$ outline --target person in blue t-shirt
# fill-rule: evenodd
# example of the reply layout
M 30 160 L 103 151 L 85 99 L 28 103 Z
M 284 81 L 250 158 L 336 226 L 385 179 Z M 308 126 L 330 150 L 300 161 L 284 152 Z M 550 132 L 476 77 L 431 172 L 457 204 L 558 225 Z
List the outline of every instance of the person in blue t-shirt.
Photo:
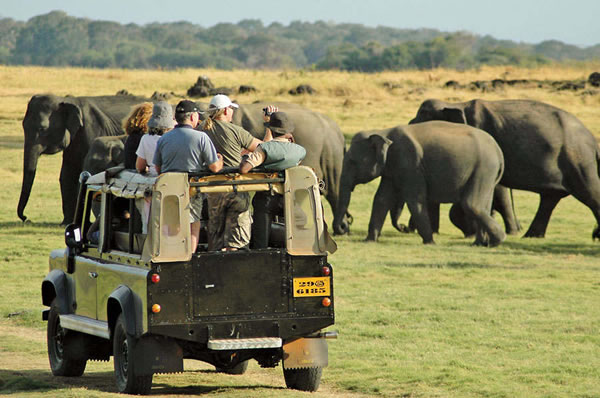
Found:
M 177 104 L 175 111 L 175 119 L 177 124 L 174 129 L 164 134 L 158 141 L 153 161 L 158 174 L 166 172 L 197 172 L 209 170 L 216 173 L 221 170 L 223 166 L 222 156 L 218 154 L 212 142 L 206 133 L 193 129 L 200 123 L 199 110 L 193 101 L 183 100 Z M 194 198 L 190 198 L 191 237 L 192 249 L 195 252 L 199 237 L 203 195 L 198 193 Z

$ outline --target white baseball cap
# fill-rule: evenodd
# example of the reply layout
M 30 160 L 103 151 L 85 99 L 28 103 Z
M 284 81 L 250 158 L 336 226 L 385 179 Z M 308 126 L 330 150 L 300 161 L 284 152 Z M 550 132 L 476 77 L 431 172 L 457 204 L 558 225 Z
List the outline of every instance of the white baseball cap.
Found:
M 223 94 L 216 94 L 211 100 L 209 104 L 209 110 L 214 109 L 223 109 L 228 107 L 239 108 L 239 106 L 231 101 L 229 97 Z

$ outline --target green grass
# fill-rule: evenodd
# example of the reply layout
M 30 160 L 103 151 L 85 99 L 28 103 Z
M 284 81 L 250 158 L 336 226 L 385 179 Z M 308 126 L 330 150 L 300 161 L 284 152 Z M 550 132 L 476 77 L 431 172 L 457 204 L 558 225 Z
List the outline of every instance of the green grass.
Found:
M 329 342 L 330 363 L 323 376 L 324 391 L 310 396 L 333 396 L 356 393 L 368 396 L 405 397 L 600 397 L 600 244 L 590 239 L 595 222 L 589 209 L 571 197 L 563 199 L 554 212 L 545 239 L 525 239 L 512 235 L 496 249 L 474 247 L 448 222 L 448 205 L 442 206 L 440 234 L 435 236 L 436 245 L 423 245 L 418 234 L 401 235 L 386 222 L 379 243 L 364 242 L 372 200 L 378 181 L 355 188 L 350 207 L 355 220 L 351 235 L 336 238 L 340 250 L 329 258 L 334 267 L 336 324 L 340 339 Z M 111 363 L 93 363 L 82 379 L 66 381 L 50 377 L 43 343 L 31 341 L 27 334 L 42 331 L 40 285 L 48 269 L 48 252 L 64 245 L 58 184 L 61 155 L 42 157 L 27 212 L 32 223 L 23 224 L 16 217 L 16 207 L 21 185 L 22 150 L 14 146 L 20 142 L 18 119 L 0 120 L 0 141 L 8 137 L 8 145 L 0 145 L 3 188 L 0 192 L 0 305 L 0 358 L 12 355 L 18 363 L 0 369 L 0 393 L 12 396 L 107 396 L 112 395 Z M 203 370 L 157 377 L 153 394 L 204 394 L 249 397 L 307 396 L 307 394 L 283 390 L 280 368 L 237 378 Z M 523 227 L 528 228 L 538 206 L 538 195 L 515 191 L 516 212 Z M 3 327 L 18 328 L 23 335 L 2 333 Z M 401 220 L 408 223 L 407 210 Z

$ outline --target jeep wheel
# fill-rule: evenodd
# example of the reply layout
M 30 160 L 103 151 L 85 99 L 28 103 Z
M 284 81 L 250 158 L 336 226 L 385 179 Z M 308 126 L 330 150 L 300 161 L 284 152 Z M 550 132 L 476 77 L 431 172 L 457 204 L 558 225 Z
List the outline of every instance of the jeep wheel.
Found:
M 247 370 L 249 364 L 249 360 L 247 360 L 239 363 L 235 366 L 232 368 L 227 369 L 218 367 L 216 368 L 217 372 L 220 372 L 233 375 L 240 375 L 244 374 Z
M 57 301 L 55 298 L 51 305 L 48 318 L 47 329 L 47 340 L 48 354 L 51 370 L 53 375 L 58 376 L 77 377 L 83 375 L 86 365 L 86 359 L 75 359 L 70 356 L 69 352 L 74 352 L 71 345 L 75 342 L 71 338 L 76 332 L 61 328 Z
M 283 369 L 286 386 L 291 389 L 314 392 L 318 390 L 322 373 L 322 367 L 317 367 L 315 368 L 289 369 Z
M 124 314 L 120 314 L 116 323 L 114 332 L 113 343 L 114 366 L 117 388 L 119 392 L 129 394 L 148 395 L 151 389 L 153 375 L 137 375 L 133 361 L 136 339 L 126 333 Z

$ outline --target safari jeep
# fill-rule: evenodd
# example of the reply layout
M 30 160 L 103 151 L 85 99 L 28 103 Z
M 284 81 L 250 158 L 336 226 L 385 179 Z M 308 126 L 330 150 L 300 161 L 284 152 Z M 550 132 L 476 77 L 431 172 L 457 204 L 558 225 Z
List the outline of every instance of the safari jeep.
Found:
M 214 365 L 219 372 L 243 374 L 252 358 L 263 367 L 276 367 L 281 361 L 286 387 L 313 392 L 318 389 L 323 367 L 328 365 L 327 338 L 335 338 L 338 332 L 322 330 L 334 323 L 333 272 L 326 255 L 336 250 L 324 223 L 317 178 L 310 168 L 299 166 L 281 172 L 225 173 L 210 175 L 167 173 L 151 178 L 126 170 L 96 174 L 82 173 L 75 218 L 65 231 L 66 249 L 54 250 L 50 256 L 50 271 L 42 283 L 42 302 L 50 308 L 42 313 L 47 322 L 47 345 L 52 374 L 59 376 L 82 376 L 88 360 L 108 360 L 113 355 L 117 388 L 122 393 L 149 394 L 154 373 L 183 372 L 183 358 L 197 359 Z M 194 253 L 190 244 L 189 198 L 198 192 L 265 191 L 283 196 L 283 216 L 276 219 L 280 228 L 272 227 L 273 238 L 267 249 L 208 252 L 202 242 Z M 146 235 L 142 233 L 139 203 L 151 202 Z M 123 213 L 129 216 L 118 222 Z

